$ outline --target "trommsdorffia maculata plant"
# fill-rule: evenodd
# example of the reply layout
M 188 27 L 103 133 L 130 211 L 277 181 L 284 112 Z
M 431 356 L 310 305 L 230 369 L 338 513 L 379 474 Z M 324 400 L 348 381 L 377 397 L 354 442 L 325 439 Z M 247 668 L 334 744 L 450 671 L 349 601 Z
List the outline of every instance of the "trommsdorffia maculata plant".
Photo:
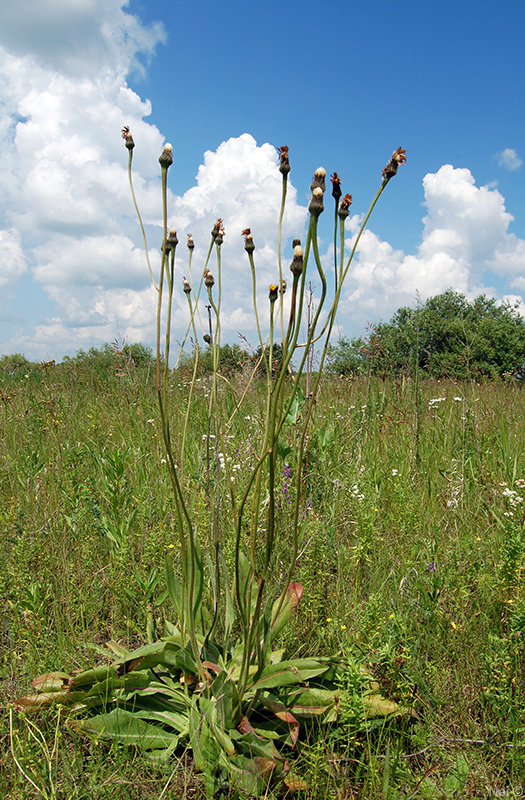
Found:
M 336 721 L 343 673 L 355 667 L 345 657 L 296 657 L 275 646 L 278 637 L 302 599 L 303 587 L 293 577 L 304 540 L 305 510 L 302 474 L 309 428 L 343 289 L 363 231 L 380 196 L 405 159 L 405 151 L 398 147 L 382 172 L 382 180 L 349 251 L 345 252 L 345 225 L 353 197 L 342 192 L 340 175 L 332 173 L 333 221 L 333 285 L 329 287 L 319 248 L 318 226 L 325 204 L 326 170 L 318 167 L 313 177 L 305 242 L 294 238 L 288 275 L 283 265 L 283 222 L 290 169 L 289 147 L 278 148 L 276 168 L 282 175 L 282 195 L 276 223 L 278 264 L 264 311 L 257 304 L 256 240 L 250 229 L 241 230 L 252 281 L 252 301 L 260 354 L 242 388 L 232 386 L 221 367 L 221 310 L 224 287 L 222 254 L 226 233 L 222 218 L 215 221 L 197 278 L 193 261 L 196 245 L 189 231 L 184 267 L 177 260 L 179 241 L 176 229 L 168 227 L 168 173 L 173 160 L 172 146 L 166 143 L 161 154 L 162 232 L 160 267 L 156 277 L 149 259 L 145 233 L 132 184 L 133 138 L 127 126 L 121 131 L 128 153 L 129 182 L 144 241 L 149 272 L 157 293 L 156 378 L 160 425 L 178 540 L 177 557 L 166 557 L 166 583 L 174 617 L 164 621 L 163 637 L 131 652 L 111 641 L 107 646 L 111 662 L 78 674 L 48 673 L 32 682 L 37 693 L 17 700 L 19 709 L 41 708 L 56 702 L 91 715 L 72 718 L 71 725 L 89 735 L 141 746 L 159 761 L 165 761 L 180 747 L 190 748 L 196 768 L 203 771 L 208 798 L 214 797 L 225 782 L 252 796 L 264 796 L 273 781 L 291 782 L 290 757 L 297 750 L 301 724 Z M 175 285 L 180 286 L 188 304 L 187 328 L 183 341 L 193 340 L 193 363 L 185 416 L 175 421 L 170 418 L 170 386 L 180 353 L 174 361 L 170 353 Z M 256 381 L 264 382 L 263 430 L 251 444 L 253 455 L 249 468 L 234 473 L 229 458 L 236 415 L 243 414 L 249 386 Z M 205 458 L 200 459 L 189 431 L 202 346 L 209 349 L 211 364 L 206 424 L 199 441 L 205 441 Z M 360 671 L 365 700 L 371 696 L 370 717 L 410 712 L 370 691 L 371 677 Z M 303 338 L 307 285 L 313 277 L 320 288 Z M 307 393 L 304 389 L 304 373 L 314 344 L 319 354 L 317 371 L 310 376 Z M 280 510 L 283 466 L 292 487 L 286 516 Z M 207 530 L 194 512 L 196 496 L 202 498 L 207 518 Z M 202 462 L 202 472 L 196 476 L 186 465 Z M 234 404 L 224 402 L 224 387 L 234 396 Z

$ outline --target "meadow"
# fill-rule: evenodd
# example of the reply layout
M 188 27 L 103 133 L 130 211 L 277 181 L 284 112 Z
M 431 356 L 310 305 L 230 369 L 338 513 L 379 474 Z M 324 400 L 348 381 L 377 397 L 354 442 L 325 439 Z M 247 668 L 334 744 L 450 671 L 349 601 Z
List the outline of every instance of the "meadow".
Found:
M 364 667 L 383 696 L 410 709 L 410 714 L 392 715 L 371 726 L 364 717 L 359 686 L 348 686 L 336 723 L 308 730 L 289 757 L 298 780 L 287 796 L 315 798 L 481 798 L 525 795 L 524 644 L 525 628 L 523 502 L 525 491 L 525 395 L 517 381 L 479 384 L 432 381 L 345 379 L 325 375 L 321 381 L 304 450 L 300 488 L 293 483 L 299 418 L 283 427 L 275 527 L 285 553 L 291 510 L 300 499 L 300 547 L 293 576 L 305 588 L 298 610 L 278 642 L 292 656 L 343 655 Z M 101 663 L 100 647 L 109 639 L 131 649 L 161 634 L 175 612 L 166 593 L 164 562 L 167 554 L 179 569 L 172 496 L 159 427 L 153 369 L 117 359 L 102 364 L 74 361 L 3 372 L 1 390 L 1 474 L 0 596 L 2 600 L 2 646 L 0 652 L 0 797 L 12 800 L 41 797 L 61 800 L 203 798 L 202 777 L 194 770 L 190 753 L 178 750 L 167 765 L 153 764 L 140 750 L 90 741 L 67 725 L 67 712 L 59 706 L 32 716 L 12 709 L 15 700 L 29 691 L 31 680 L 46 671 L 83 669 Z M 238 374 L 221 391 L 220 403 L 233 409 L 243 395 L 242 415 L 236 416 L 223 457 L 235 482 L 250 470 L 265 428 L 266 383 Z M 183 473 L 197 483 L 208 430 L 209 375 L 194 381 L 185 452 L 193 454 Z M 170 375 L 168 396 L 173 439 L 181 435 L 191 380 L 182 369 Z M 204 487 L 192 495 L 192 513 L 205 549 L 215 546 L 208 527 Z M 278 592 L 283 580 L 281 554 L 273 563 L 269 580 Z M 233 554 L 234 542 L 222 541 L 226 561 Z

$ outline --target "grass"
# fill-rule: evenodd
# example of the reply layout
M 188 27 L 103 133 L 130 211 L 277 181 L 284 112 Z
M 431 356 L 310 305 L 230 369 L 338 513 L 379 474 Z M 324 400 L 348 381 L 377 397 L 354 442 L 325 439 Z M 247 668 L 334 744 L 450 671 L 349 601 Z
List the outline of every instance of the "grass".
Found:
M 340 723 L 314 737 L 295 755 L 294 771 L 306 783 L 297 785 L 297 796 L 315 798 L 489 797 L 525 787 L 524 648 L 525 625 L 523 507 L 525 480 L 525 396 L 516 383 L 483 384 L 421 383 L 419 397 L 410 382 L 326 379 L 318 396 L 304 464 L 301 553 L 294 578 L 305 586 L 300 611 L 282 639 L 291 656 L 340 652 L 368 666 L 384 695 L 415 710 L 412 720 L 393 720 L 371 731 L 362 724 L 360 701 L 340 710 Z M 152 377 L 146 368 L 107 368 L 72 362 L 3 375 L 1 402 L 0 480 L 1 484 L 0 588 L 3 644 L 0 650 L 0 798 L 125 798 L 200 797 L 204 789 L 186 754 L 166 767 L 154 766 L 137 752 L 88 743 L 66 727 L 60 709 L 28 720 L 9 708 L 37 675 L 49 670 L 83 668 L 98 661 L 95 646 L 111 638 L 133 647 L 146 640 L 147 625 L 161 627 L 174 614 L 164 597 L 163 564 L 166 553 L 178 550 L 161 441 L 152 422 L 158 414 Z M 255 439 L 264 432 L 265 389 L 254 383 L 248 387 L 244 415 L 234 423 L 229 456 L 242 472 L 253 462 Z M 205 375 L 197 384 L 188 434 L 197 446 L 206 432 L 208 383 Z M 278 511 L 278 534 L 286 544 L 291 485 L 282 458 L 282 486 Z M 170 384 L 171 420 L 182 419 L 188 381 L 178 372 Z M 205 518 L 205 487 L 194 493 L 192 513 L 196 523 Z M 247 383 L 239 375 L 221 401 L 231 404 Z M 292 469 L 296 433 L 292 424 L 285 429 Z M 184 472 L 198 474 L 199 463 L 187 463 Z M 272 577 L 277 585 L 281 577 L 278 564 Z

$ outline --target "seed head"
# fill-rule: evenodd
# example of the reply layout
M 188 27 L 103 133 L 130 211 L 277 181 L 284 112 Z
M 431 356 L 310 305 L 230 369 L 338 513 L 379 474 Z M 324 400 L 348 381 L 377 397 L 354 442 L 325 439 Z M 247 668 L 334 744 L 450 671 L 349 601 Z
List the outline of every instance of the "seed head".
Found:
M 172 144 L 166 143 L 163 150 L 161 155 L 159 158 L 159 162 L 162 168 L 167 169 L 173 162 L 173 156 L 172 149 L 173 151 Z
M 323 189 L 318 184 L 313 190 L 312 195 L 309 206 L 309 211 L 312 216 L 317 217 L 321 214 L 324 209 L 323 200 Z
M 125 141 L 125 146 L 128 150 L 132 151 L 135 145 L 133 138 L 130 132 L 129 126 L 124 126 L 121 132 L 122 137 Z
M 294 275 L 301 275 L 303 270 L 303 257 L 304 253 L 301 244 L 294 245 L 293 254 L 293 259 L 291 264 L 290 269 Z
M 383 179 L 389 179 L 396 175 L 399 166 L 406 163 L 406 151 L 400 147 L 392 154 L 391 159 L 382 171 L 382 175 Z
M 165 244 L 165 253 L 169 252 L 175 249 L 178 242 L 177 231 L 173 228 L 171 228 L 168 234 Z
M 195 244 L 191 233 L 190 233 L 188 234 L 187 235 L 187 246 L 190 251 L 193 251 Z
M 286 145 L 278 148 L 278 153 L 280 158 L 279 171 L 284 175 L 288 175 L 291 169 L 289 162 L 289 157 L 288 155 L 289 149 Z
M 211 288 L 214 284 L 214 278 L 210 270 L 206 269 L 204 273 L 204 281 L 205 285 L 207 288 Z
M 285 294 L 287 286 L 287 281 L 284 279 L 282 279 L 281 283 L 280 294 L 283 295 Z
M 184 278 L 183 276 L 183 292 L 189 295 L 191 291 L 191 288 L 189 283 L 185 276 Z
M 214 237 L 215 241 L 215 244 L 218 246 L 222 245 L 224 238 L 225 234 L 225 230 L 223 226 L 222 225 L 220 226 L 218 234 Z
M 314 173 L 313 180 L 310 189 L 313 193 L 316 188 L 320 187 L 324 193 L 326 187 L 325 180 L 326 174 L 326 170 L 322 167 L 318 167 Z

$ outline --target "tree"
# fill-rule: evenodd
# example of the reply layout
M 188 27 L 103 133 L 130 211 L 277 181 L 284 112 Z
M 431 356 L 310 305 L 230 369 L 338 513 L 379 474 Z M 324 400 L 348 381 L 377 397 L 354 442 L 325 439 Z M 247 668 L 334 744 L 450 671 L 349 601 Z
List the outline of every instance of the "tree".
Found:
M 245 365 L 251 361 L 251 355 L 237 344 L 224 344 L 219 347 L 218 357 L 219 371 L 222 375 L 230 376 L 237 372 L 242 371 Z M 204 344 L 199 346 L 198 363 L 198 374 L 206 374 L 211 373 L 213 368 L 212 359 L 212 350 L 208 344 Z M 193 371 L 195 355 L 195 351 L 184 355 L 179 362 L 179 369 L 187 371 Z
M 337 371 L 341 374 L 348 372 L 357 373 L 356 362 L 360 371 L 383 375 L 413 375 L 416 367 L 429 377 L 449 377 L 457 379 L 469 379 L 496 378 L 522 370 L 525 365 L 525 320 L 512 304 L 500 304 L 484 295 L 470 301 L 463 295 L 450 290 L 429 300 L 415 308 L 405 307 L 398 309 L 389 322 L 378 324 L 366 342 L 341 340 L 334 349 Z M 362 360 L 355 362 L 359 353 Z
M 327 361 L 327 368 L 329 372 L 341 376 L 345 376 L 350 375 L 355 376 L 366 373 L 367 367 L 367 357 L 365 341 L 361 338 L 353 338 L 350 340 L 344 336 L 338 340 L 336 345 L 329 345 Z

